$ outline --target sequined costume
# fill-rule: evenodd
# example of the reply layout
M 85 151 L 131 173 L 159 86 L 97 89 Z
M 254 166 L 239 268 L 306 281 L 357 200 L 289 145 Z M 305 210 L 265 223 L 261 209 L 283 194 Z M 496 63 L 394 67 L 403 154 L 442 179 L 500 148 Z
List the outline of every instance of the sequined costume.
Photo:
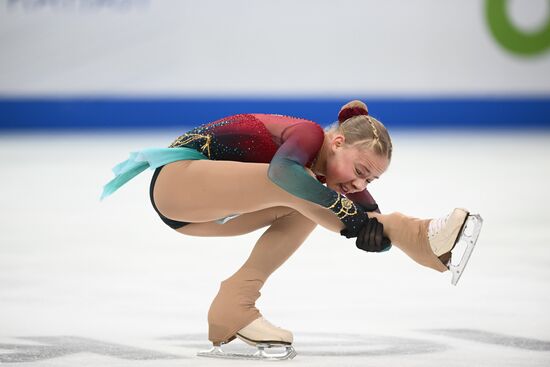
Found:
M 346 226 L 342 234 L 349 238 L 356 237 L 358 230 L 367 219 L 367 208 L 371 210 L 376 209 L 376 203 L 366 189 L 361 192 L 349 194 L 345 196 L 323 185 L 324 177 L 318 176 L 315 180 L 303 167 L 311 168 L 324 141 L 324 130 L 318 123 L 304 119 L 280 115 L 264 114 L 241 114 L 223 118 L 219 120 L 196 127 L 180 136 L 166 148 L 151 148 L 132 154 L 131 158 L 115 167 L 114 171 L 117 177 L 106 186 L 102 198 L 113 192 L 134 176 L 148 167 L 152 169 L 176 160 L 187 159 L 185 154 L 178 158 L 177 148 L 190 148 L 211 160 L 222 160 L 263 163 L 269 163 L 268 176 L 277 185 L 293 195 L 331 209 Z M 199 157 L 192 157 L 188 159 L 202 159 Z M 165 158 L 167 154 L 171 154 L 170 158 Z

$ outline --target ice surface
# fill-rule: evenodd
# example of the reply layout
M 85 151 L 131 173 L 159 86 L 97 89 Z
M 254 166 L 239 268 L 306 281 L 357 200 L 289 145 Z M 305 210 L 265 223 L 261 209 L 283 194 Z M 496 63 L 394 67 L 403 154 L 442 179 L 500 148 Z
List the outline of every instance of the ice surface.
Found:
M 441 274 L 416 264 L 396 248 L 382 255 L 362 252 L 350 241 L 319 226 L 297 252 L 267 281 L 257 305 L 270 322 L 293 331 L 298 356 L 289 363 L 305 366 L 550 366 L 550 232 L 549 227 L 550 135 L 487 132 L 445 134 L 395 134 L 394 157 L 388 172 L 370 188 L 384 212 L 398 211 L 421 217 L 442 216 L 458 205 L 483 215 L 484 227 L 467 269 L 456 288 L 450 284 L 450 273 Z M 208 347 L 206 313 L 221 281 L 228 277 L 242 264 L 263 229 L 240 237 L 208 238 L 182 236 L 162 223 L 149 203 L 148 186 L 152 171 L 146 171 L 103 202 L 99 201 L 102 185 L 112 178 L 110 169 L 128 156 L 129 151 L 151 146 L 166 146 L 177 133 L 168 132 L 143 135 L 0 135 L 0 155 L 3 165 L 0 193 L 0 362 L 20 366 L 85 366 L 90 365 L 213 366 L 260 362 L 223 361 L 197 358 L 195 353 Z M 237 340 L 226 347 L 233 350 L 249 348 Z

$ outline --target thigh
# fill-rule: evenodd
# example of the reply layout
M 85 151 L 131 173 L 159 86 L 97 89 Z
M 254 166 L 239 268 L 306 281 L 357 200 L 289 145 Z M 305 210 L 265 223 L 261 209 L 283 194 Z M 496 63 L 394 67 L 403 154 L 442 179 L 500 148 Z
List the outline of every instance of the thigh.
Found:
M 193 223 L 213 221 L 236 213 L 241 214 L 254 212 L 273 207 L 282 206 L 294 209 L 319 224 L 332 231 L 339 232 L 345 226 L 331 210 L 315 203 L 305 200 L 293 195 L 276 185 L 268 176 L 269 164 L 231 161 L 200 160 L 176 161 L 165 165 L 157 179 L 153 195 L 158 209 L 165 216 L 174 220 Z
M 188 224 L 183 227 L 176 229 L 177 232 L 187 235 L 205 237 L 215 237 L 236 236 L 245 234 L 273 224 L 275 221 L 292 213 L 297 213 L 292 208 L 279 206 L 265 209 L 254 212 L 242 214 L 237 217 L 232 219 L 222 225 L 216 221 L 212 221 L 200 223 L 192 223 Z

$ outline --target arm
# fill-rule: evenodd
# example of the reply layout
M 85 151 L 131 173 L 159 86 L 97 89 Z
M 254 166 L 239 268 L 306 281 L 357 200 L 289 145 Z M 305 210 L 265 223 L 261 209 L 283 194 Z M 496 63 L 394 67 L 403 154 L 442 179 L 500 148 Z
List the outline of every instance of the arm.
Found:
M 355 203 L 361 205 L 367 212 L 374 211 L 380 214 L 380 210 L 376 202 L 372 196 L 366 188 L 362 191 L 353 193 L 346 194 L 347 197 Z
M 344 196 L 326 187 L 308 173 L 304 166 L 316 156 L 324 141 L 324 131 L 319 125 L 305 120 L 291 125 L 283 130 L 281 138 L 282 143 L 273 157 L 268 170 L 268 176 L 277 185 L 293 195 L 320 205 L 332 210 L 347 227 L 340 234 L 348 238 L 357 237 L 357 233 L 368 220 L 367 212 L 363 208 Z
M 364 189 L 363 191 L 355 193 L 351 193 L 344 195 L 351 200 L 356 204 L 360 205 L 368 212 L 374 211 L 380 213 L 379 207 L 374 199 L 367 189 Z M 314 174 L 310 170 L 310 174 L 323 184 L 325 184 L 326 180 L 324 176 L 319 176 Z

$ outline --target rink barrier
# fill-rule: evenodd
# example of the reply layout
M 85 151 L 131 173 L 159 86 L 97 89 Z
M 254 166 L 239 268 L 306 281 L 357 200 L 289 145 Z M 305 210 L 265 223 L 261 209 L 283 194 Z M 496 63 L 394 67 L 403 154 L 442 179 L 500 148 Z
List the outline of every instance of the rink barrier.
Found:
M 341 106 L 349 100 L 358 98 L 367 102 L 372 115 L 379 119 L 391 129 L 537 129 L 550 130 L 550 97 L 446 98 L 380 98 L 364 96 L 351 96 L 340 98 L 193 98 L 188 97 L 176 98 L 130 97 L 28 98 L 0 97 L 0 131 L 21 130 L 113 130 L 175 128 L 191 127 L 226 116 L 239 113 L 271 113 L 303 117 L 325 125 L 334 122 Z

